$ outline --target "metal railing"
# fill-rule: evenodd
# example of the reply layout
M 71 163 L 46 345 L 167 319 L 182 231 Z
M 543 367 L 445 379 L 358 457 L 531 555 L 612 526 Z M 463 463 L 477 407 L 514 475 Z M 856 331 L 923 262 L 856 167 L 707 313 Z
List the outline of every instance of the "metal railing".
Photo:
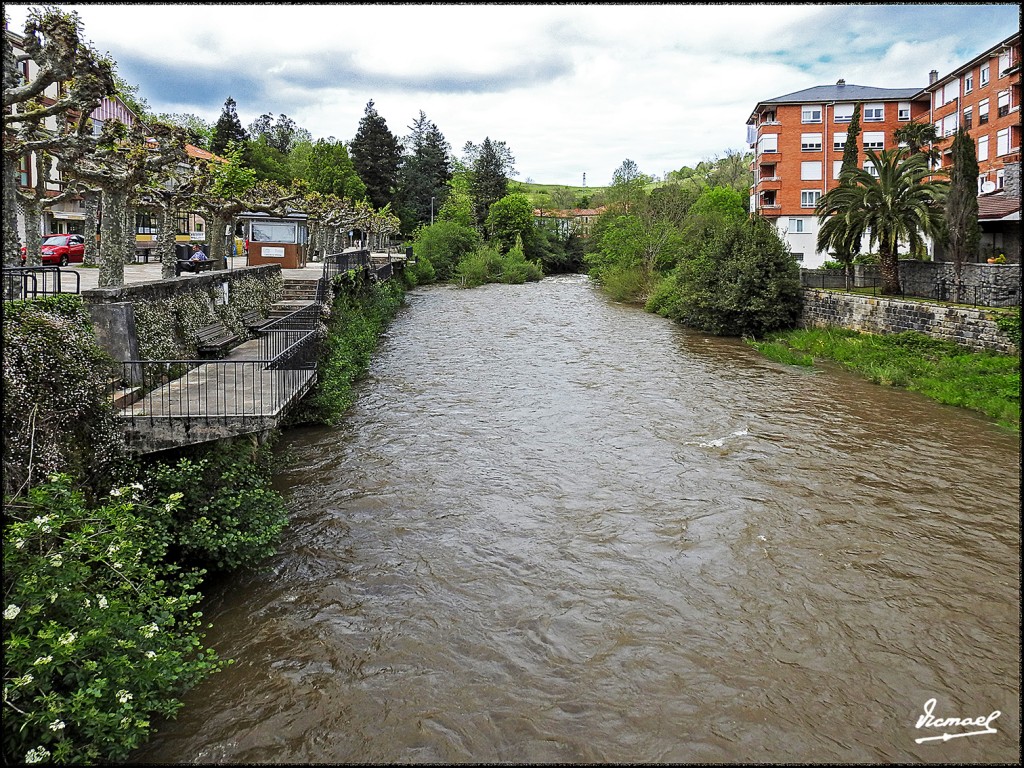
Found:
M 122 416 L 134 422 L 142 418 L 150 421 L 182 419 L 211 422 L 243 417 L 263 417 L 276 414 L 310 386 L 314 380 L 317 357 L 316 326 L 319 307 L 313 304 L 273 321 L 260 331 L 259 360 L 222 360 L 188 359 L 166 360 L 130 360 L 122 362 L 122 383 L 140 394 L 136 401 L 122 410 Z M 123 397 L 123 393 L 114 392 L 113 398 Z
M 345 273 L 351 270 L 361 270 L 370 267 L 370 252 L 366 250 L 359 250 L 325 255 L 323 263 L 323 274 L 318 284 L 316 302 L 322 305 L 327 299 L 327 293 L 334 277 Z
M 956 284 L 943 278 L 917 280 L 902 276 L 899 293 L 885 295 L 915 298 L 980 307 L 1009 307 L 1022 305 L 1020 291 L 1015 288 L 1008 288 L 998 296 L 990 285 L 961 285 L 958 290 Z M 802 287 L 838 290 L 846 290 L 846 278 L 840 270 L 808 271 L 801 273 L 801 283 Z M 882 278 L 875 276 L 857 275 L 851 279 L 851 290 L 858 292 L 868 291 L 873 296 L 882 296 Z
M 33 267 L 2 267 L 2 287 L 4 300 L 32 299 L 64 293 L 80 294 L 81 279 L 79 273 L 73 270 L 63 270 L 57 266 L 37 266 Z
M 262 360 L 214 361 L 189 359 L 153 361 L 149 360 L 132 360 L 123 362 L 122 378 L 138 388 L 139 396 L 134 402 L 121 409 L 121 416 L 133 422 L 144 421 L 150 422 L 184 420 L 212 423 L 234 419 L 275 416 L 306 391 L 315 379 L 315 364 L 306 364 L 299 368 L 297 357 L 286 352 L 278 360 L 291 357 L 288 367 L 275 367 L 275 361 Z

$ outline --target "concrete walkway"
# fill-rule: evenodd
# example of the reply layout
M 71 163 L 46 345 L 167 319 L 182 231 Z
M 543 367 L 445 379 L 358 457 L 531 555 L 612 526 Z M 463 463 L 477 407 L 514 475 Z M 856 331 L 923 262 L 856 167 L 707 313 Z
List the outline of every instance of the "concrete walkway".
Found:
M 161 264 L 155 262 L 147 264 L 127 264 L 124 269 L 124 284 L 132 284 L 148 282 L 158 282 L 162 280 L 162 269 Z M 282 276 L 286 278 L 315 281 L 323 275 L 323 264 L 319 262 L 311 262 L 301 269 L 282 269 Z M 89 268 L 78 265 L 69 265 L 61 270 L 76 272 L 79 276 L 81 291 L 98 288 L 98 268 Z M 247 266 L 247 257 L 229 257 L 227 270 L 233 270 Z M 63 291 L 74 290 L 74 280 L 62 281 Z M 196 275 L 185 272 L 180 277 L 187 279 Z M 203 272 L 197 274 L 204 275 L 215 274 L 215 272 Z

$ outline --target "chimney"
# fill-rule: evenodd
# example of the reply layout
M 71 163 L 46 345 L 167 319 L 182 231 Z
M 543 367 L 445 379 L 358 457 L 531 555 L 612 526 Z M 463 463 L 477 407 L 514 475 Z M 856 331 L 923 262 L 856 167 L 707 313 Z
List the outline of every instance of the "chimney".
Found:
M 837 86 L 842 87 L 846 85 L 846 83 L 845 79 L 839 79 L 836 84 Z
M 929 74 L 929 85 L 934 84 L 938 79 L 938 70 L 931 70 Z

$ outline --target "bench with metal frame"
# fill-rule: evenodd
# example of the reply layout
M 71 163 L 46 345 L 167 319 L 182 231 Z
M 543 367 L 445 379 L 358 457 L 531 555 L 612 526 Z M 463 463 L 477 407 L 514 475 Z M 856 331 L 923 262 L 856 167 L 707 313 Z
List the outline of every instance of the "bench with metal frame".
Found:
M 219 321 L 199 329 L 196 333 L 197 351 L 202 357 L 211 356 L 220 357 L 229 348 L 241 340 L 225 326 L 223 322 Z

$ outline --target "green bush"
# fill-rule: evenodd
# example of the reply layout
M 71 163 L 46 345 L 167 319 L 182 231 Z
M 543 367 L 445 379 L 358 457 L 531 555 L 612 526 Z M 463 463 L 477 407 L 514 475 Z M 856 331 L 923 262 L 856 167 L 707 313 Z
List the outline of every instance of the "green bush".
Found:
M 492 244 L 486 244 L 460 259 L 455 271 L 455 277 L 463 287 L 471 288 L 485 284 L 498 281 L 502 273 L 502 258 L 497 246 Z
M 799 278 L 799 268 L 773 226 L 758 216 L 752 220 L 726 219 L 706 228 L 704 237 L 696 251 L 680 261 L 667 280 L 659 284 L 647 303 L 647 309 L 679 321 L 683 324 L 719 335 L 760 337 L 771 331 L 793 327 L 800 313 L 802 297 Z
M 6 498 L 21 494 L 35 481 L 56 472 L 66 472 L 84 479 L 90 489 L 106 488 L 128 479 L 134 468 L 104 386 L 108 378 L 120 375 L 120 369 L 96 344 L 89 313 L 78 296 L 67 295 L 37 300 L 5 303 L 3 323 L 3 491 Z
M 380 335 L 401 306 L 404 298 L 404 289 L 398 280 L 387 280 L 368 288 L 361 286 L 342 286 L 333 300 L 327 334 L 318 358 L 316 389 L 289 415 L 288 424 L 308 423 L 335 424 L 354 401 L 354 384 L 369 366 L 372 353 L 376 349 Z
M 87 763 L 122 761 L 148 738 L 154 717 L 172 717 L 181 705 L 178 695 L 225 664 L 202 644 L 201 614 L 193 610 L 202 596 L 196 591 L 201 573 L 182 573 L 165 564 L 161 535 L 154 536 L 154 520 L 179 502 L 176 494 L 160 501 L 159 511 L 138 502 L 141 485 L 114 488 L 103 501 L 90 508 L 66 475 L 55 475 L 7 506 L 4 533 L 4 640 L 5 660 L 3 752 L 6 763 Z
M 168 539 L 171 556 L 177 561 L 221 571 L 254 565 L 275 552 L 277 540 L 288 520 L 283 498 L 270 488 L 272 476 L 272 451 L 269 443 L 258 446 L 246 438 L 217 441 L 212 448 L 204 447 L 192 451 L 193 457 L 183 457 L 172 463 L 156 462 L 145 470 L 143 483 L 156 498 L 176 493 L 181 496 L 181 503 L 171 512 L 166 510 L 162 524 Z
M 413 246 L 415 255 L 417 260 L 425 258 L 433 268 L 437 280 L 446 281 L 451 278 L 459 261 L 466 255 L 472 252 L 480 245 L 481 239 L 479 233 L 473 228 L 451 221 L 439 221 L 419 230 Z

